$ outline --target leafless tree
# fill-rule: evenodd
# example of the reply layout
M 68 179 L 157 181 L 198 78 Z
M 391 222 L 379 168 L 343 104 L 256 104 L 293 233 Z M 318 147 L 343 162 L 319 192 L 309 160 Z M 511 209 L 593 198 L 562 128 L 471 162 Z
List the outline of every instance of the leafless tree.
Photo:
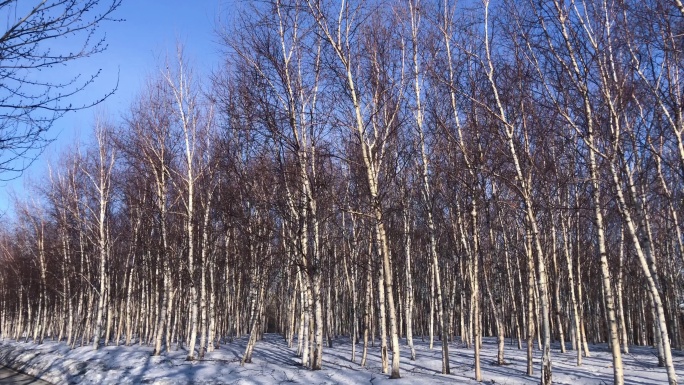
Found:
M 90 74 L 77 74 L 70 78 L 59 73 L 64 66 L 100 53 L 107 47 L 104 37 L 97 30 L 99 26 L 113 19 L 115 12 L 122 0 L 44 0 L 27 2 L 9 0 L 0 3 L 0 12 L 6 21 L 0 37 L 0 92 L 0 171 L 3 179 L 15 178 L 34 160 L 36 156 L 51 139 L 46 134 L 55 121 L 69 111 L 82 110 L 100 103 L 114 92 L 116 85 L 106 94 L 82 104 L 74 104 L 77 95 L 81 94 L 100 76 L 100 70 Z

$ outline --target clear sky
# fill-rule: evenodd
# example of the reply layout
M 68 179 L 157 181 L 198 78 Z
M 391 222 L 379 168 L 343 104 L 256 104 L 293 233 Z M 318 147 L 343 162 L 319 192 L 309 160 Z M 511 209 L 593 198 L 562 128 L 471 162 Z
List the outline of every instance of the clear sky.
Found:
M 219 17 L 223 20 L 230 19 L 234 2 L 228 0 L 124 0 L 113 16 L 124 21 L 104 23 L 99 32 L 106 34 L 107 50 L 93 57 L 71 63 L 65 71 L 72 73 L 94 74 L 101 68 L 101 74 L 97 81 L 80 94 L 73 104 L 91 102 L 100 98 L 116 86 L 118 76 L 118 90 L 101 105 L 95 108 L 68 113 L 53 126 L 48 136 L 56 138 L 19 179 L 0 183 L 0 213 L 7 213 L 12 205 L 11 194 L 22 197 L 29 193 L 25 187 L 30 183 L 42 185 L 47 181 L 47 163 L 55 160 L 61 152 L 75 142 L 88 142 L 96 113 L 104 113 L 110 120 L 119 121 L 140 89 L 146 77 L 154 73 L 167 57 L 174 58 L 178 42 L 184 45 L 184 51 L 197 75 L 207 74 L 219 64 L 221 48 L 217 42 L 216 28 Z

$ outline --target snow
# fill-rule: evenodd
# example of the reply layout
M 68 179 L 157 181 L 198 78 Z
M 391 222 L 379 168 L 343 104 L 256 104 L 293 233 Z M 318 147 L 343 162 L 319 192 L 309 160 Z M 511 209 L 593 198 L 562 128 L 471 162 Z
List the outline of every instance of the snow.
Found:
M 156 357 L 152 356 L 152 347 L 136 345 L 130 347 L 110 346 L 94 351 L 90 345 L 70 350 L 65 344 L 46 340 L 42 345 L 5 340 L 0 343 L 0 365 L 4 365 L 57 384 L 150 384 L 161 385 L 190 384 L 358 384 L 362 383 L 399 385 L 408 384 L 478 384 L 473 379 L 473 352 L 457 342 L 450 344 L 451 375 L 441 375 L 441 346 L 438 340 L 432 350 L 418 337 L 416 343 L 417 361 L 410 361 L 408 348 L 402 344 L 401 371 L 402 379 L 390 380 L 381 371 L 379 342 L 369 349 L 368 365 L 365 369 L 350 361 L 351 344 L 349 339 L 339 338 L 334 341 L 334 348 L 324 348 L 324 370 L 312 371 L 300 366 L 294 349 L 290 349 L 279 334 L 266 334 L 263 340 L 257 342 L 253 357 L 253 363 L 240 367 L 240 359 L 247 341 L 246 337 L 238 339 L 207 355 L 204 361 L 185 362 L 186 351 L 173 349 L 168 354 Z M 562 355 L 557 344 L 552 351 L 554 384 L 597 384 L 612 383 L 612 360 L 606 344 L 590 345 L 591 357 L 584 357 L 582 367 L 575 366 L 576 353 L 569 350 Z M 525 376 L 526 364 L 525 349 L 519 350 L 507 340 L 506 359 L 509 365 L 495 366 L 496 348 L 495 339 L 485 338 L 482 354 L 482 374 L 484 384 L 538 384 L 540 351 L 536 350 L 535 377 Z M 650 347 L 630 347 L 630 354 L 623 355 L 626 384 L 647 384 L 668 383 L 664 368 L 658 368 L 655 350 Z M 677 350 L 674 355 L 677 372 L 681 374 L 684 367 L 684 355 Z M 357 346 L 357 363 L 361 358 L 362 344 Z

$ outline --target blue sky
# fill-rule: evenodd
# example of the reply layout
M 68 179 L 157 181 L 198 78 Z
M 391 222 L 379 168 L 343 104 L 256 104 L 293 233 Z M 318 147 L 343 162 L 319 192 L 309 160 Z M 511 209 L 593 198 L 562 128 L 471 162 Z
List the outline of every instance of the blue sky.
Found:
M 55 139 L 26 171 L 23 176 L 12 181 L 0 183 L 0 214 L 11 211 L 11 192 L 21 198 L 27 196 L 31 191 L 25 187 L 31 184 L 43 185 L 47 178 L 47 162 L 54 163 L 60 153 L 76 142 L 87 143 L 90 139 L 91 127 L 97 113 L 103 114 L 110 120 L 119 121 L 144 83 L 145 78 L 155 73 L 166 57 L 175 57 L 177 43 L 183 44 L 185 53 L 197 75 L 207 74 L 219 64 L 221 47 L 217 42 L 216 30 L 219 17 L 223 20 L 230 19 L 233 9 L 233 2 L 229 0 L 125 0 L 113 16 L 124 20 L 120 22 L 110 22 L 102 25 L 100 32 L 106 34 L 107 50 L 93 57 L 71 63 L 63 72 L 93 74 L 99 69 L 103 70 L 98 80 L 73 100 L 75 105 L 99 99 L 116 86 L 118 76 L 118 90 L 98 107 L 69 113 L 57 122 L 48 134 Z

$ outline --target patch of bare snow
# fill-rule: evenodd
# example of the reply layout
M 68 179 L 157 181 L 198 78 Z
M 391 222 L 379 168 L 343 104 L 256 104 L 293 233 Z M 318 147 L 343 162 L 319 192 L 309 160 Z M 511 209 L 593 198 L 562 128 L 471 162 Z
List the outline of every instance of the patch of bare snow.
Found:
M 245 348 L 246 338 L 240 338 L 206 355 L 204 361 L 185 362 L 186 350 L 173 348 L 168 354 L 155 357 L 150 346 L 110 346 L 94 351 L 90 345 L 70 350 L 65 344 L 47 340 L 41 345 L 7 340 L 0 342 L 0 365 L 4 365 L 57 384 L 101 385 L 116 384 L 145 384 L 160 385 L 205 384 L 267 385 L 282 384 L 382 384 L 402 385 L 477 384 L 473 379 L 473 352 L 457 342 L 450 344 L 451 375 L 441 375 L 441 343 L 436 340 L 434 349 L 430 350 L 427 342 L 416 339 L 417 361 L 411 361 L 408 348 L 402 344 L 401 371 L 402 379 L 390 380 L 381 371 L 379 340 L 369 350 L 367 366 L 363 369 L 359 364 L 363 344 L 357 345 L 357 363 L 350 362 L 351 344 L 348 338 L 336 339 L 333 348 L 324 347 L 324 370 L 311 371 L 299 365 L 299 360 L 280 335 L 267 333 L 262 341 L 257 342 L 253 357 L 253 363 L 240 366 L 240 358 Z M 582 367 L 575 366 L 576 352 L 569 350 L 562 355 L 557 344 L 552 351 L 554 383 L 571 385 L 612 383 L 612 359 L 606 344 L 590 345 L 591 357 L 584 357 Z M 482 353 L 482 366 L 483 384 L 538 384 L 540 352 L 535 350 L 535 376 L 526 376 L 526 350 L 506 343 L 506 361 L 510 364 L 503 366 L 495 366 L 496 350 L 495 339 L 485 338 Z M 664 368 L 658 368 L 654 349 L 650 347 L 630 347 L 631 353 L 623 356 L 626 384 L 640 385 L 666 383 L 667 379 Z M 684 354 L 676 350 L 675 355 L 676 370 L 681 373 L 684 366 Z

